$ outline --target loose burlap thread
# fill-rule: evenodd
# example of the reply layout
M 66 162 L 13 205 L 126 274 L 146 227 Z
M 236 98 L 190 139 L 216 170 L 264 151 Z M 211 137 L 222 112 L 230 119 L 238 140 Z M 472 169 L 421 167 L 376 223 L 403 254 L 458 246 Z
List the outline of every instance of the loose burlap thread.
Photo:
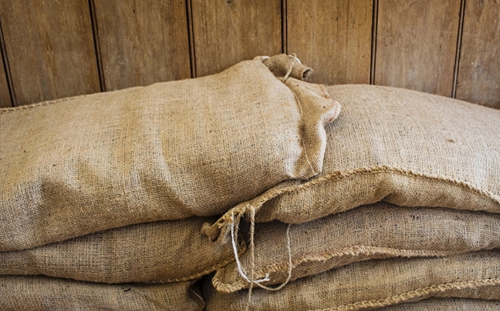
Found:
M 372 308 L 378 308 L 435 297 L 446 298 L 455 298 L 494 299 L 491 297 L 500 297 L 500 256 L 498 251 L 482 251 L 470 253 L 436 258 L 404 258 L 366 261 L 352 264 L 312 276 L 296 280 L 278 292 L 271 292 L 260 289 L 255 289 L 252 296 L 252 310 L 333 310 L 360 310 Z M 206 310 L 242 310 L 246 303 L 247 294 L 245 290 L 232 293 L 217 292 L 208 280 L 203 287 L 207 305 Z
M 381 202 L 306 223 L 291 226 L 276 221 L 268 223 L 260 223 L 256 225 L 254 257 L 251 252 L 246 252 L 234 262 L 219 269 L 213 278 L 213 285 L 218 291 L 233 292 L 249 287 L 250 283 L 248 279 L 241 276 L 240 266 L 254 266 L 254 276 L 259 286 L 279 284 L 319 273 L 355 262 L 373 259 L 401 257 L 430 257 L 447 256 L 467 252 L 500 248 L 500 216 L 496 214 L 462 211 L 443 208 L 423 207 L 402 207 Z M 233 225 L 238 226 L 239 219 Z M 289 246 L 292 241 L 293 249 Z
M 234 261 L 233 251 L 230 243 L 214 243 L 199 232 L 202 224 L 210 219 L 194 217 L 188 219 L 140 224 L 109 230 L 57 243 L 50 244 L 27 250 L 4 252 L 0 252 L 0 275 L 40 275 L 103 283 L 116 283 L 139 282 L 145 283 L 186 281 L 206 275 L 217 269 Z M 245 242 L 241 239 L 234 241 L 235 254 L 242 254 L 246 249 Z
M 258 197 L 235 207 L 233 211 L 229 211 L 212 226 L 204 231 L 214 240 L 219 234 L 226 235 L 230 231 L 226 228 L 231 222 L 231 214 L 243 213 L 248 216 L 251 210 L 255 210 L 257 223 L 278 220 L 287 223 L 301 223 L 321 218 L 334 213 L 339 213 L 363 205 L 371 204 L 381 201 L 403 206 L 426 206 L 500 213 L 500 132 L 500 111 L 440 96 L 390 87 L 361 85 L 340 85 L 328 87 L 331 97 L 343 103 L 343 112 L 338 120 L 327 127 L 327 147 L 325 154 L 323 171 L 316 177 L 306 181 L 286 181 L 267 191 Z
M 284 180 L 309 178 L 321 171 L 326 143 L 325 125 L 338 116 L 340 105 L 331 99 L 325 87 L 313 85 L 294 79 L 293 69 L 285 84 L 274 75 L 261 60 L 243 61 L 216 75 L 194 79 L 153 84 L 149 86 L 82 96 L 16 108 L 0 109 L 0 247 L 0 251 L 27 249 L 103 230 L 144 222 L 183 219 L 194 216 L 211 216 L 221 214 L 239 203 L 252 198 Z

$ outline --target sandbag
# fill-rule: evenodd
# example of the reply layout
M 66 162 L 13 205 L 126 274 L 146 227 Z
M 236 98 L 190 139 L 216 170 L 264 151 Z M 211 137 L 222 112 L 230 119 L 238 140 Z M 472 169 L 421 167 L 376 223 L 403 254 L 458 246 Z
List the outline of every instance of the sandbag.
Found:
M 0 109 L 0 251 L 26 249 L 116 227 L 152 221 L 183 219 L 193 216 L 211 216 L 220 214 L 237 204 L 252 198 L 284 180 L 309 178 L 321 172 L 326 142 L 325 125 L 337 117 L 341 106 L 331 99 L 325 87 L 296 80 L 292 74 L 277 79 L 259 57 L 257 59 L 239 63 L 218 74 L 201 78 L 153 84 L 149 86 L 68 98 L 19 107 Z M 295 58 L 287 57 L 293 61 L 287 66 L 303 66 Z
M 467 298 L 491 300 L 500 298 L 500 253 L 496 251 L 481 251 L 477 252 L 436 258 L 402 258 L 366 261 L 355 263 L 312 276 L 300 279 L 290 283 L 279 291 L 269 291 L 259 288 L 254 289 L 250 298 L 250 310 L 255 311 L 285 310 L 289 311 L 324 310 L 360 310 L 378 308 L 435 297 L 444 298 Z M 248 300 L 248 290 L 243 290 L 232 293 L 217 292 L 208 279 L 203 287 L 207 311 L 218 310 L 244 310 Z
M 162 282 L 176 282 L 196 279 L 234 261 L 233 249 L 230 243 L 214 243 L 200 232 L 203 223 L 214 218 L 205 218 L 193 217 L 184 220 L 164 221 L 134 225 L 113 229 L 31 249 L 18 251 L 0 252 L 0 275 L 42 275 L 86 281 L 105 283 L 116 283 L 139 282 L 147 283 Z M 243 253 L 246 248 L 243 240 L 235 244 L 239 254 Z
M 277 220 L 287 223 L 302 223 L 361 206 L 382 201 L 402 206 L 425 206 L 500 213 L 500 111 L 454 99 L 415 91 L 391 87 L 367 85 L 338 85 L 327 87 L 331 97 L 342 104 L 343 111 L 339 119 L 327 126 L 327 148 L 325 154 L 323 172 L 308 181 L 287 181 L 271 189 L 265 193 L 230 210 L 215 224 L 204 231 L 214 240 L 221 233 L 226 234 L 234 216 L 243 214 L 250 218 L 253 213 L 257 222 Z
M 192 282 L 186 282 L 148 285 L 140 284 L 123 284 L 113 285 L 83 282 L 38 276 L 0 276 L 0 310 L 7 311 L 70 311 L 79 310 L 134 311 L 138 310 L 157 311 L 163 310 L 178 311 L 203 311 L 205 304 L 201 296 L 195 289 L 191 288 Z
M 249 287 L 249 283 L 241 273 L 242 268 L 248 278 L 254 263 L 254 280 L 263 280 L 259 284 L 266 285 L 282 284 L 287 281 L 317 274 L 355 262 L 374 259 L 404 257 L 431 257 L 446 256 L 467 252 L 500 248 L 500 215 L 491 213 L 462 211 L 443 208 L 423 207 L 402 207 L 380 202 L 309 222 L 290 226 L 277 221 L 257 224 L 255 230 L 255 257 L 253 263 L 251 253 L 247 252 L 239 256 L 240 266 L 234 262 L 218 269 L 212 281 L 217 291 L 232 292 Z M 290 261 L 293 266 L 290 273 Z

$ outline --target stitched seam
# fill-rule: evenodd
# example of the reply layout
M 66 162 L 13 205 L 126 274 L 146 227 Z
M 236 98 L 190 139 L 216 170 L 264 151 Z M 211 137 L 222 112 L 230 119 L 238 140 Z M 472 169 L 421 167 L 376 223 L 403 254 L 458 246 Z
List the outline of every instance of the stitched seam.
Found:
M 500 278 L 484 279 L 438 284 L 416 289 L 400 294 L 380 299 L 376 299 L 367 301 L 359 301 L 331 308 L 309 310 L 312 311 L 332 311 L 355 310 L 366 309 L 364 308 L 382 307 L 401 303 L 412 299 L 419 298 L 432 297 L 432 294 L 449 290 L 459 290 L 471 288 L 476 288 L 486 286 L 500 285 Z
M 447 177 L 430 175 L 423 173 L 418 173 L 410 170 L 402 169 L 384 165 L 385 166 L 375 166 L 355 169 L 344 171 L 335 171 L 325 175 L 315 178 L 304 183 L 283 188 L 277 189 L 274 188 L 253 200 L 238 205 L 222 216 L 217 221 L 214 226 L 221 228 L 226 224 L 231 222 L 230 215 L 233 210 L 235 214 L 247 212 L 251 206 L 258 210 L 267 202 L 281 195 L 292 193 L 296 193 L 307 190 L 331 181 L 335 181 L 358 175 L 366 175 L 388 173 L 394 173 L 405 176 L 443 182 L 455 185 L 467 190 L 474 192 L 484 198 L 492 200 L 496 203 L 500 205 L 500 197 L 486 190 L 474 186 L 467 182 Z M 270 217 L 274 219 L 279 210 L 277 210 Z
M 1 108 L 0 110 L 0 114 L 5 114 L 9 112 L 11 112 L 23 110 L 28 110 L 44 106 L 46 106 L 59 103 L 68 101 L 79 98 L 84 96 L 86 95 L 79 95 L 81 96 L 76 96 L 59 99 L 48 101 L 26 105 L 14 107 Z
M 338 259 L 345 256 L 360 257 L 358 256 L 386 255 L 396 257 L 439 257 L 463 253 L 467 251 L 446 251 L 424 250 L 412 250 L 392 248 L 367 246 L 363 245 L 357 245 L 359 246 L 347 247 L 337 251 L 329 251 L 313 254 L 309 254 L 294 258 L 292 261 L 294 268 L 302 264 L 313 262 L 325 262 L 331 260 Z M 219 273 L 217 273 L 213 278 L 212 283 L 217 290 L 227 292 L 233 292 L 247 287 L 248 283 L 244 282 L 241 278 L 237 278 L 236 282 L 228 283 L 223 282 Z M 268 265 L 254 272 L 257 278 L 263 278 L 266 274 L 277 273 L 284 273 L 288 269 L 289 261 L 283 261 L 281 262 Z

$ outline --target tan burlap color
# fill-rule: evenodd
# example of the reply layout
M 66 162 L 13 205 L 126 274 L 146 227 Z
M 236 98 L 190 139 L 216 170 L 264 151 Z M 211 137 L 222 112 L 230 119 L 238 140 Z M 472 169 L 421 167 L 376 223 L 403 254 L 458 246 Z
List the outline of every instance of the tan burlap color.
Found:
M 327 126 L 327 148 L 325 154 L 323 173 L 307 181 L 293 181 L 285 182 L 254 199 L 243 203 L 228 212 L 212 228 L 206 228 L 205 232 L 214 240 L 221 233 L 228 234 L 234 215 L 255 213 L 257 222 L 278 220 L 288 223 L 301 223 L 344 211 L 363 205 L 383 201 L 403 206 L 425 206 L 500 213 L 500 111 L 445 97 L 408 90 L 381 86 L 359 85 L 340 85 L 327 87 L 331 96 L 342 104 L 343 112 L 337 121 Z
M 142 282 L 177 282 L 198 278 L 234 261 L 233 249 L 230 243 L 221 244 L 212 242 L 204 235 L 200 233 L 201 225 L 208 219 L 194 217 L 185 220 L 165 221 L 133 225 L 92 234 L 27 250 L 4 252 L 0 252 L 0 275 L 42 275 L 94 282 L 111 283 Z M 243 252 L 245 248 L 244 242 L 238 244 L 239 252 Z
M 363 261 L 291 282 L 281 290 L 273 292 L 255 288 L 251 297 L 250 310 L 255 311 L 285 310 L 290 311 L 320 311 L 361 310 L 392 305 L 434 297 L 453 298 L 498 299 L 500 295 L 500 253 L 496 251 L 482 251 L 471 253 L 434 258 L 404 258 Z M 248 291 L 244 290 L 232 293 L 217 292 L 209 280 L 204 285 L 204 295 L 208 311 L 217 310 L 244 310 L 247 302 Z
M 200 294 L 190 288 L 191 282 L 172 283 L 148 285 L 136 284 L 121 284 L 115 285 L 81 282 L 55 278 L 26 276 L 1 276 L 0 281 L 0 310 L 5 311 L 69 311 L 82 310 L 135 311 L 139 310 L 150 311 L 170 310 L 175 311 L 204 311 L 204 302 Z
M 452 299 L 438 299 L 432 298 L 426 300 L 410 303 L 406 303 L 398 305 L 377 309 L 380 311 L 496 311 L 500 310 L 500 300 L 496 301 L 491 300 L 463 299 L 458 298 Z
M 357 208 L 353 210 L 302 224 L 292 225 L 289 231 L 290 255 L 287 246 L 287 225 L 279 222 L 260 223 L 256 225 L 255 241 L 255 279 L 263 279 L 267 277 L 270 281 L 260 282 L 265 285 L 280 284 L 287 281 L 291 259 L 292 267 L 291 280 L 316 274 L 354 262 L 380 258 L 403 257 L 443 256 L 474 251 L 500 248 L 500 215 L 481 212 L 461 211 L 443 208 L 417 207 L 401 207 L 382 202 Z M 241 276 L 237 263 L 234 262 L 217 270 L 213 280 L 213 285 L 218 291 L 232 292 L 249 287 L 249 282 Z M 249 274 L 252 263 L 250 251 L 240 256 L 241 268 Z
M 309 84 L 290 77 L 275 77 L 260 59 L 242 62 L 216 75 L 196 79 L 159 83 L 149 86 L 83 96 L 0 110 L 0 251 L 26 249 L 107 229 L 151 221 L 182 219 L 192 216 L 208 216 L 220 214 L 238 203 L 252 198 L 284 180 L 309 178 L 321 172 L 326 141 L 325 125 L 337 117 L 341 106 L 331 99 L 325 87 Z M 296 61 L 287 62 L 286 66 L 303 66 Z

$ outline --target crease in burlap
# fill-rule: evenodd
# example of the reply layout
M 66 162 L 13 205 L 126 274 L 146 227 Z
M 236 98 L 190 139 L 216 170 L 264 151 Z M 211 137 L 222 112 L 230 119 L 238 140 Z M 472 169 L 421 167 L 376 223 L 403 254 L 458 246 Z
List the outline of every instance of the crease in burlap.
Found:
M 26 249 L 116 227 L 152 221 L 182 219 L 194 216 L 211 216 L 220 214 L 239 203 L 251 199 L 286 179 L 309 179 L 321 171 L 326 143 L 324 125 L 338 115 L 340 107 L 323 88 L 300 82 L 289 86 L 295 75 L 295 66 L 302 66 L 299 62 L 287 63 L 292 72 L 286 83 L 274 75 L 262 61 L 257 59 L 240 63 L 216 75 L 194 79 L 161 83 L 111 92 L 107 92 L 0 110 L 0 247 L 1 251 Z M 306 98 L 297 93 L 297 88 L 309 93 Z
M 226 213 L 210 228 L 204 230 L 212 239 L 228 234 L 232 213 L 249 215 L 251 211 L 255 211 L 257 223 L 278 220 L 287 223 L 301 223 L 324 217 L 330 214 L 342 212 L 356 207 L 381 201 L 404 206 L 425 206 L 500 213 L 500 126 L 500 111 L 441 96 L 408 90 L 381 86 L 359 85 L 339 85 L 327 87 L 331 97 L 342 103 L 343 112 L 337 121 L 326 127 L 327 139 L 323 171 L 314 178 L 306 181 L 285 181 L 254 199 L 242 203 Z
M 106 310 L 126 311 L 145 310 L 156 311 L 167 310 L 203 311 L 205 304 L 199 292 L 191 287 L 194 282 L 185 282 L 161 284 L 118 284 L 114 285 L 75 281 L 63 279 L 38 276 L 0 276 L 0 309 L 4 311 L 30 311 L 34 310 L 41 311 Z
M 271 292 L 256 288 L 253 293 L 250 310 L 308 310 L 320 311 L 360 310 L 378 308 L 435 297 L 448 298 L 498 299 L 500 295 L 500 255 L 498 251 L 482 251 L 470 253 L 434 258 L 403 258 L 365 261 L 351 264 L 343 267 L 293 281 L 280 291 Z M 230 293 L 217 292 L 209 280 L 204 283 L 204 295 L 207 305 L 206 310 L 242 310 L 247 302 L 247 290 Z
M 165 221 L 133 225 L 109 230 L 84 236 L 61 242 L 50 244 L 27 250 L 4 252 L 0 252 L 0 275 L 40 275 L 103 283 L 115 283 L 138 282 L 146 283 L 165 282 L 178 282 L 198 278 L 234 261 L 233 251 L 230 243 L 214 243 L 199 232 L 202 224 L 210 219 L 193 217 L 185 220 Z M 242 254 L 246 249 L 245 242 L 241 238 L 235 245 L 237 253 Z
M 306 223 L 289 226 L 277 221 L 257 224 L 255 230 L 255 280 L 262 280 L 259 284 L 268 285 L 283 284 L 288 278 L 292 280 L 320 273 L 355 262 L 382 258 L 405 257 L 445 256 L 474 251 L 500 248 L 500 216 L 496 214 L 462 211 L 441 208 L 421 207 L 401 207 L 381 202 Z M 249 287 L 249 281 L 241 276 L 239 265 L 248 269 L 252 264 L 251 253 L 247 252 L 239 256 L 240 264 L 234 262 L 218 269 L 212 280 L 214 286 L 218 291 L 233 292 Z M 290 259 L 293 267 L 290 278 Z

